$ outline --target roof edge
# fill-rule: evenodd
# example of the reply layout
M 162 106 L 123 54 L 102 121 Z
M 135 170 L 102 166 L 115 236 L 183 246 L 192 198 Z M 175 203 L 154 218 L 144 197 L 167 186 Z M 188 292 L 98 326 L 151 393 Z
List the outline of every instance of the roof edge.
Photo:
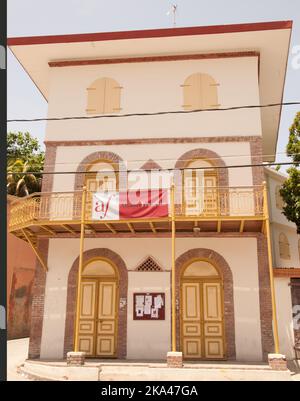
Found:
M 217 34 L 269 30 L 284 29 L 291 29 L 293 24 L 293 20 L 289 20 L 285 21 L 277 21 L 239 24 L 217 25 L 205 26 L 170 28 L 139 30 L 109 32 L 76 34 L 57 35 L 22 37 L 17 37 L 7 38 L 7 46 L 30 45 L 64 43 L 89 42 L 96 41 L 122 40 L 127 39 L 138 39 L 147 38 L 166 37 Z

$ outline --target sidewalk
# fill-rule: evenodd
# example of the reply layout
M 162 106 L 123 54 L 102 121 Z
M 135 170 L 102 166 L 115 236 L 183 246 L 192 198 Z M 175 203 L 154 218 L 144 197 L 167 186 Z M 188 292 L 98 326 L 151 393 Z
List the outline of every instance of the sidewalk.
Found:
M 265 364 L 244 364 L 235 362 L 231 363 L 224 362 L 220 363 L 207 363 L 203 362 L 185 363 L 184 369 L 169 369 L 163 361 L 156 361 L 101 360 L 87 361 L 84 367 L 68 367 L 65 361 L 26 361 L 28 350 L 29 339 L 20 339 L 8 341 L 8 381 L 42 380 L 77 381 L 93 380 L 94 381 L 139 381 L 143 380 L 148 381 L 244 381 L 300 381 L 300 369 L 296 371 L 294 363 L 289 365 L 291 372 L 279 372 L 273 371 Z
M 7 342 L 7 381 L 26 381 L 28 380 L 25 376 L 20 373 L 18 373 L 20 365 L 24 363 L 28 355 L 29 338 L 22 338 L 24 339 L 11 340 Z

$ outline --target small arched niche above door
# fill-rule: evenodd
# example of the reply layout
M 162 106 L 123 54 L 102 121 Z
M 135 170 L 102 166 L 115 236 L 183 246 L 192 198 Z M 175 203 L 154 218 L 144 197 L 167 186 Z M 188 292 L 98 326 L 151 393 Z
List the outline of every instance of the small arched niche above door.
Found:
M 202 260 L 196 260 L 188 265 L 184 271 L 183 273 L 183 277 L 219 277 L 219 274 L 216 268 L 210 263 L 206 261 Z
M 110 263 L 106 261 L 101 259 L 91 261 L 84 267 L 83 271 L 82 276 L 101 276 L 112 277 L 116 277 L 116 272 L 114 268 Z

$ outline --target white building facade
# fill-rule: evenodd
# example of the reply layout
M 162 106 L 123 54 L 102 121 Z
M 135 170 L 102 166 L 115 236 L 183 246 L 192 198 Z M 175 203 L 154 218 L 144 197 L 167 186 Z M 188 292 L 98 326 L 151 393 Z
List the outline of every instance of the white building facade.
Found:
M 182 351 L 186 360 L 218 360 L 263 361 L 274 348 L 268 248 L 265 230 L 264 171 L 261 165 L 264 160 L 274 160 L 280 108 L 265 109 L 244 107 L 281 101 L 291 28 L 291 22 L 273 23 L 76 35 L 10 39 L 10 47 L 49 103 L 45 143 L 46 155 L 43 193 L 17 202 L 10 229 L 15 235 L 33 242 L 43 261 L 37 268 L 33 304 L 29 358 L 62 359 L 77 346 L 91 358 L 164 359 L 171 348 L 172 331 L 171 326 L 171 268 L 175 265 L 176 317 L 176 349 Z M 173 182 L 175 199 L 167 215 L 119 220 L 94 221 L 91 214 L 93 193 L 114 193 L 144 190 L 170 189 Z M 275 278 L 279 321 L 280 345 L 289 358 L 293 358 L 294 338 L 289 278 Z M 84 186 L 88 189 L 84 213 L 84 242 L 79 240 Z M 288 264 L 279 264 L 274 245 L 274 267 L 299 267 L 299 255 Z M 172 256 L 172 217 L 176 227 L 175 260 Z M 276 242 L 275 211 L 271 204 L 272 239 Z M 80 260 L 80 244 L 82 244 L 82 275 L 78 275 Z M 295 233 L 294 227 L 281 220 L 287 231 Z M 51 118 L 76 116 L 85 118 L 51 120 Z

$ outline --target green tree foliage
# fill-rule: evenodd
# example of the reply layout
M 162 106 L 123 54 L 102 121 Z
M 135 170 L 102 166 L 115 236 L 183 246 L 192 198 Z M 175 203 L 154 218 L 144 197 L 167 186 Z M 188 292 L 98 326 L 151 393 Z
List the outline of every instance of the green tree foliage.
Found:
M 7 136 L 7 193 L 11 195 L 20 196 L 26 196 L 34 192 L 41 192 L 41 187 L 42 177 L 41 173 L 43 169 L 44 161 L 44 152 L 41 151 L 39 143 L 37 139 L 32 137 L 28 132 L 23 133 L 19 132 L 15 133 L 10 131 Z M 29 172 L 33 172 L 33 174 L 24 174 Z
M 289 140 L 287 147 L 287 155 L 297 164 L 287 170 L 289 176 L 282 186 L 280 193 L 285 203 L 283 209 L 283 213 L 289 221 L 294 222 L 297 227 L 297 233 L 300 234 L 300 171 L 299 167 L 300 161 L 300 112 L 298 112 L 290 129 Z

